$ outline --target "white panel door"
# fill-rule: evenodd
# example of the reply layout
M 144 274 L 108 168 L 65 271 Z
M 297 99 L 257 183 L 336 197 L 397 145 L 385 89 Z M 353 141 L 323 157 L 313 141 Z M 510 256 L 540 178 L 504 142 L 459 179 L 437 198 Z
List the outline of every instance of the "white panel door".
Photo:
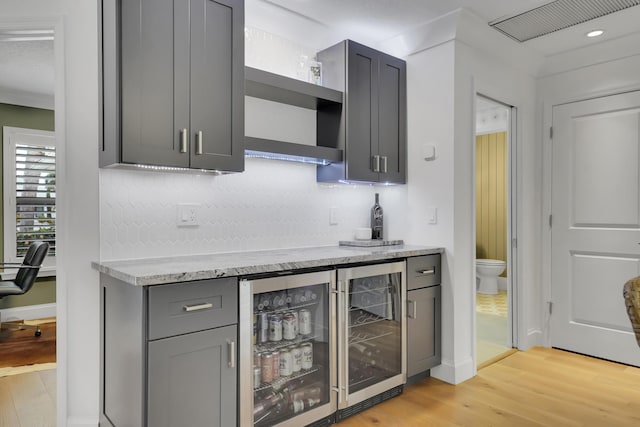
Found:
M 556 106 L 553 113 L 552 244 L 551 278 L 553 310 L 551 317 L 551 346 L 625 363 L 640 366 L 640 350 L 631 329 L 622 294 L 623 285 L 628 279 L 640 275 L 640 192 L 639 161 L 640 151 L 640 91 Z

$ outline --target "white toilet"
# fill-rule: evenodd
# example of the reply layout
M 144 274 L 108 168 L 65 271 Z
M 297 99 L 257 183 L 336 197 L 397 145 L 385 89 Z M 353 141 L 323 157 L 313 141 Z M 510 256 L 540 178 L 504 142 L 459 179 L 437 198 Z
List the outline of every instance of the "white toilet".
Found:
M 476 259 L 476 275 L 479 282 L 477 292 L 484 294 L 498 294 L 498 287 L 497 278 L 504 270 L 506 265 L 505 261 L 489 259 Z

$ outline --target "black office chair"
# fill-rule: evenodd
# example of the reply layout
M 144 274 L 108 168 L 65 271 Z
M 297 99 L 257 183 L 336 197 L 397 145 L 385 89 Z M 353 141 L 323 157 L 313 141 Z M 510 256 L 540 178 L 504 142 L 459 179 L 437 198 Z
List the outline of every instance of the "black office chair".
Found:
M 40 269 L 49 249 L 49 244 L 45 242 L 37 241 L 31 243 L 24 257 L 22 264 L 14 263 L 0 263 L 5 268 L 18 268 L 15 280 L 7 281 L 0 281 L 0 299 L 6 296 L 17 295 L 22 295 L 28 292 L 33 285 Z M 31 328 L 35 328 L 35 336 L 41 336 L 41 331 L 39 325 L 33 325 L 6 323 L 3 325 L 0 320 L 0 330 L 3 326 L 8 327 L 15 327 L 19 329 Z

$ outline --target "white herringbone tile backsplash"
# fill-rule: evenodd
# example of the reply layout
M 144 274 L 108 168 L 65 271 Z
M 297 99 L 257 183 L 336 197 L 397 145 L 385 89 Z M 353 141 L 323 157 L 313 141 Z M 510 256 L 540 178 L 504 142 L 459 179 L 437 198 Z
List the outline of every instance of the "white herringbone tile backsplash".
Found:
M 387 238 L 401 238 L 402 206 L 406 206 L 405 186 L 376 187 L 363 185 L 327 184 L 316 183 L 316 167 L 312 165 L 261 159 L 246 159 L 246 169 L 244 173 L 214 176 L 104 169 L 100 170 L 101 206 L 101 260 L 108 260 L 237 251 L 332 245 L 339 241 L 352 239 L 354 227 L 368 226 L 370 208 L 374 200 L 374 193 L 379 192 L 387 220 Z M 198 213 L 199 227 L 180 227 L 176 225 L 178 203 L 197 203 L 201 205 Z M 338 225 L 329 225 L 330 207 L 338 208 Z

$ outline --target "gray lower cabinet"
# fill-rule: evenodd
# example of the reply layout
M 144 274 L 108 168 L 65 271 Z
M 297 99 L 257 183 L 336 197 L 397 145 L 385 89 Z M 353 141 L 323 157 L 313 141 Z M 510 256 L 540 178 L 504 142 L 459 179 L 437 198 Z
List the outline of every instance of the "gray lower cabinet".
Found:
M 426 373 L 430 369 L 440 363 L 441 359 L 441 275 L 440 271 L 441 265 L 441 258 L 439 254 L 413 257 L 407 259 L 407 368 L 407 377 L 410 383 L 412 377 Z
M 441 359 L 440 344 L 441 339 L 440 332 L 441 286 L 435 286 L 407 292 L 407 374 L 408 378 L 426 371 L 439 364 Z
M 102 295 L 101 360 L 101 425 L 117 427 L 182 427 L 236 426 L 237 422 L 237 339 L 238 285 L 237 278 L 226 278 L 144 287 L 131 285 L 101 274 Z
M 156 427 L 183 426 L 236 426 L 236 410 L 237 398 L 236 393 L 237 371 L 234 359 L 234 347 L 238 328 L 234 325 L 149 342 L 148 355 L 148 425 Z
M 242 171 L 244 167 L 244 0 L 103 0 L 103 139 L 100 156 L 100 165 L 147 165 L 227 171 Z
M 318 181 L 355 181 L 401 183 L 406 183 L 406 148 L 407 144 L 406 101 L 406 65 L 404 61 L 350 40 L 346 40 L 318 53 L 317 57 L 323 66 L 323 85 L 344 92 L 343 108 L 337 112 L 329 109 L 318 110 L 318 145 L 325 145 L 344 150 L 345 161 L 340 164 L 333 164 L 328 167 L 318 167 Z M 340 124 L 336 129 L 334 116 L 338 112 L 341 116 Z

